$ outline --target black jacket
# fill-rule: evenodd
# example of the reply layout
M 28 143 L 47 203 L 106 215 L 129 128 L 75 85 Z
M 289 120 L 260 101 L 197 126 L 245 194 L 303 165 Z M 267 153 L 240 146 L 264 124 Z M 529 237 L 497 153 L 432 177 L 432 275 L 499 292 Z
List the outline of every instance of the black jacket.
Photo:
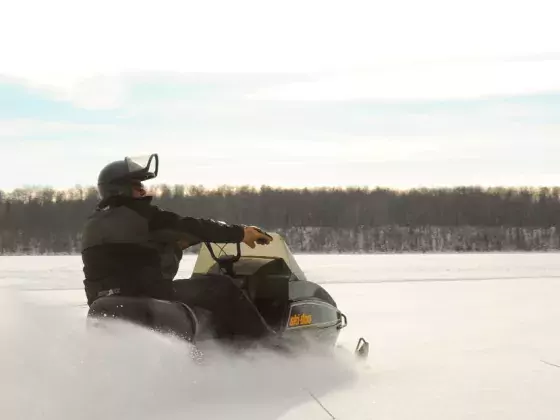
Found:
M 170 299 L 172 295 L 171 282 L 177 272 L 182 255 L 182 249 L 178 244 L 179 240 L 187 241 L 190 246 L 203 241 L 233 243 L 242 241 L 244 234 L 243 226 L 227 224 L 209 219 L 182 217 L 175 213 L 163 210 L 151 204 L 151 197 L 136 199 L 120 197 L 108 201 L 105 208 L 98 208 L 88 219 L 82 232 L 82 256 L 85 278 L 84 283 L 89 305 L 98 297 L 100 293 L 118 289 L 121 294 L 132 296 L 144 295 L 162 299 Z

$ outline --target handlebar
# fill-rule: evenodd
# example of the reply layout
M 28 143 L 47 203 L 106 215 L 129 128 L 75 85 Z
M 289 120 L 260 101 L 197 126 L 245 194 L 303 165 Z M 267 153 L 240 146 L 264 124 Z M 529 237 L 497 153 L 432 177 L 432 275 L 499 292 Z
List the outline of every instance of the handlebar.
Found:
M 237 262 L 241 257 L 241 242 L 236 242 L 236 255 L 223 255 L 219 257 L 216 256 L 213 250 L 210 242 L 204 242 L 204 243 L 208 249 L 211 256 L 218 264 L 220 268 L 225 270 L 227 274 L 233 276 L 233 264 Z M 272 240 L 272 236 L 268 233 L 260 229 L 255 227 L 256 230 L 263 234 L 267 236 Z M 267 243 L 262 239 L 256 241 L 257 244 L 262 245 Z
M 211 242 L 205 242 L 205 244 L 209 250 L 210 254 L 215 261 L 219 263 L 223 261 L 227 261 L 236 262 L 240 259 L 241 255 L 241 243 L 239 242 L 236 243 L 237 253 L 236 255 L 225 255 L 218 257 L 215 254 L 211 246 Z

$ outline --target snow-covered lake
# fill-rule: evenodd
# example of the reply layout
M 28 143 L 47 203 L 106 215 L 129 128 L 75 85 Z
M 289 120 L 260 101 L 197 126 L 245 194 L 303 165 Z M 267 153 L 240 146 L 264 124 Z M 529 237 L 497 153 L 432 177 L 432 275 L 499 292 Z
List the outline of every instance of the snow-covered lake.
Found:
M 1 348 L 0 353 L 0 418 L 4 420 L 118 419 L 273 419 L 284 420 L 333 418 L 309 395 L 310 390 L 336 419 L 446 420 L 477 419 L 560 419 L 560 253 L 489 254 L 339 255 L 295 255 L 299 263 L 310 279 L 326 285 L 348 317 L 349 326 L 341 332 L 340 344 L 352 351 L 359 336 L 364 336 L 371 342 L 370 357 L 365 367 L 342 358 L 334 364 L 313 356 L 287 360 L 260 354 L 255 360 L 223 360 L 201 372 L 185 359 L 182 347 L 134 330 L 126 332 L 127 340 L 117 340 L 85 331 L 81 265 L 79 256 L 51 257 L 0 257 Z M 195 259 L 188 255 L 179 276 L 189 276 Z

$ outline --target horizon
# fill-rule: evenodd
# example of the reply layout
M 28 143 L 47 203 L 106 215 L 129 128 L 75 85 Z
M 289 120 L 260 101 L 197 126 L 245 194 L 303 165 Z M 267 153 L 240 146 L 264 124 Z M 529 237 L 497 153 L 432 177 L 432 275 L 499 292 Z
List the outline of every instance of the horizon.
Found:
M 252 0 L 241 0 L 233 4 L 212 0 L 202 3 L 163 0 L 155 10 L 128 0 L 116 5 L 103 0 L 84 14 L 69 0 L 54 0 L 31 15 L 26 0 L 8 5 L 9 18 L 0 29 L 0 39 L 11 40 L 2 50 L 5 63 L 0 71 L 0 142 L 2 162 L 0 189 L 7 192 L 30 184 L 68 190 L 76 185 L 95 185 L 99 170 L 110 161 L 140 154 L 159 153 L 161 161 L 158 183 L 196 185 L 212 188 L 222 185 L 266 185 L 288 188 L 344 187 L 354 185 L 404 190 L 464 186 L 519 188 L 560 184 L 560 77 L 560 49 L 556 43 L 554 13 L 541 13 L 555 3 L 545 0 L 514 4 L 502 0 L 492 3 L 476 0 L 458 14 L 456 8 L 440 0 L 428 0 L 421 5 L 403 1 L 371 7 L 368 2 L 349 0 L 344 4 L 314 0 L 303 3 L 289 0 L 274 8 Z M 34 30 L 22 30 L 19 19 L 25 19 Z M 509 19 L 501 19 L 505 7 Z
M 276 191 L 282 190 L 289 191 L 300 191 L 307 190 L 312 192 L 329 190 L 345 192 L 355 190 L 368 192 L 385 191 L 392 193 L 406 193 L 426 191 L 440 191 L 453 192 L 461 190 L 480 191 L 487 193 L 493 193 L 501 191 L 520 192 L 542 192 L 544 189 L 551 193 L 560 191 L 560 185 L 534 185 L 506 186 L 502 185 L 484 186 L 472 184 L 473 185 L 457 185 L 451 186 L 443 185 L 439 186 L 403 188 L 399 188 L 384 186 L 353 185 L 339 186 L 331 186 L 327 185 L 310 187 L 309 186 L 295 187 L 278 186 L 262 184 L 263 185 L 241 185 L 225 184 L 213 186 L 198 185 L 192 184 L 167 184 L 157 183 L 147 186 L 148 195 L 156 197 L 162 196 L 162 188 L 169 188 L 173 194 L 175 187 L 182 187 L 186 196 L 190 188 L 201 190 L 206 193 L 215 193 L 225 189 L 236 193 L 242 190 L 247 190 L 258 194 L 263 189 L 267 188 Z M 75 185 L 71 187 L 54 188 L 49 186 L 30 185 L 28 186 L 23 186 L 10 190 L 5 190 L 0 188 L 0 192 L 9 196 L 17 192 L 38 193 L 45 191 L 49 191 L 60 192 L 69 194 L 78 191 L 85 191 L 91 189 L 97 191 L 96 185 Z

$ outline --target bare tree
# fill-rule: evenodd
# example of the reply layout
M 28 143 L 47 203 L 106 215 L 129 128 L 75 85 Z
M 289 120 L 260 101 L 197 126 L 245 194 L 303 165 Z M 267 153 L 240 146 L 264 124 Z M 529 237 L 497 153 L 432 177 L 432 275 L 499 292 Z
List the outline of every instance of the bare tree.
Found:
M 236 223 L 256 224 L 268 229 L 282 232 L 296 251 L 319 252 L 415 252 L 558 249 L 559 242 L 556 227 L 560 221 L 560 187 L 528 189 L 464 187 L 399 191 L 377 188 L 315 188 L 289 189 L 264 186 L 257 188 L 247 186 L 235 187 L 225 185 L 214 189 L 206 189 L 200 186 L 158 185 L 159 194 L 154 200 L 156 204 L 184 215 L 213 218 Z M 48 188 L 17 189 L 11 193 L 0 192 L 0 252 L 4 254 L 17 253 L 61 253 L 76 252 L 79 246 L 81 226 L 97 204 L 98 196 L 94 187 L 77 186 L 67 191 L 58 191 Z

